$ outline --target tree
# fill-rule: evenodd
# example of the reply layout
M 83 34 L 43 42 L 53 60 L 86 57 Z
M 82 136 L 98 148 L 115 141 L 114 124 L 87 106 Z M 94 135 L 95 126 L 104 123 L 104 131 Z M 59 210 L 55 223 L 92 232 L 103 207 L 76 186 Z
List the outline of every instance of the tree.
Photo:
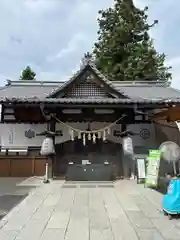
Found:
M 36 73 L 32 71 L 30 67 L 28 65 L 22 72 L 20 78 L 20 80 L 35 80 L 36 76 Z
M 119 80 L 123 81 L 128 80 L 162 80 L 166 81 L 171 78 L 171 74 L 169 71 L 170 67 L 166 67 L 164 63 L 165 61 L 165 55 L 158 53 L 153 45 L 153 41 L 149 35 L 149 30 L 159 22 L 156 20 L 150 25 L 148 24 L 147 7 L 143 10 L 141 10 L 135 7 L 132 0 L 114 0 L 114 6 L 107 9 L 99 11 L 100 17 L 98 20 L 99 28 L 98 35 L 98 39 L 94 46 L 93 53 L 96 60 L 96 64 L 99 69 L 112 80 Z

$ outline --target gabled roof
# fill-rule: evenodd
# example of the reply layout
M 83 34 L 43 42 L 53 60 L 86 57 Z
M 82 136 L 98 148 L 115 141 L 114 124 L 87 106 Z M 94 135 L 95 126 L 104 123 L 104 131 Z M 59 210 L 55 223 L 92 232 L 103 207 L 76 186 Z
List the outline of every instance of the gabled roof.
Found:
M 51 93 L 50 93 L 48 97 L 52 98 L 56 96 L 60 93 L 64 91 L 68 86 L 74 82 L 87 71 L 91 71 L 97 78 L 111 90 L 110 94 L 111 94 L 117 97 L 121 97 L 128 98 L 128 96 L 124 95 L 124 93 L 119 89 L 118 91 L 115 86 L 115 85 L 112 84 L 112 81 L 109 81 L 96 67 L 92 62 L 88 61 L 86 64 L 81 67 L 79 71 L 78 71 L 67 81 L 62 85 L 61 85 L 55 90 Z
M 99 104 L 108 103 L 112 104 L 125 103 L 141 103 L 145 102 L 149 103 L 162 102 L 166 102 L 170 100 L 175 103 L 180 103 L 180 91 L 170 87 L 170 83 L 162 81 L 110 81 L 97 69 L 93 63 L 89 61 L 84 64 L 80 69 L 70 80 L 66 81 L 23 81 L 21 80 L 17 81 L 13 81 L 9 80 L 6 86 L 0 88 L 0 101 L 1 103 L 9 101 L 26 103 L 29 102 L 34 102 L 38 103 L 43 101 L 47 103 L 65 103 L 63 104 L 73 103 L 77 104 L 84 103 L 82 104 L 95 103 Z M 98 96 L 95 96 L 91 99 L 83 95 L 79 100 L 70 96 L 64 95 L 66 86 L 69 90 L 68 86 L 75 84 L 75 80 L 79 78 L 81 80 L 79 77 L 89 70 L 93 73 L 96 78 L 99 85 L 98 87 L 104 88 L 105 92 L 110 93 L 106 96 L 101 98 L 100 100 Z M 58 94 L 58 98 L 54 97 Z
M 180 91 L 176 89 L 172 88 L 166 83 L 162 81 L 157 82 L 147 81 L 135 81 L 129 82 L 116 81 L 111 83 L 111 84 L 120 94 L 124 93 L 130 99 L 135 101 L 138 99 L 150 101 L 158 101 L 170 99 L 174 101 L 177 99 L 179 103 L 180 95 Z M 34 82 L 26 81 L 10 81 L 8 85 L 0 88 L 0 99 L 2 100 L 7 98 L 10 99 L 25 99 L 25 101 L 28 99 L 34 99 L 42 101 L 44 99 L 48 99 L 47 97 L 53 92 L 60 88 L 60 87 L 65 85 L 67 83 L 64 81 L 58 81 L 54 82 L 48 81 L 32 81 Z M 72 102 L 76 100 L 69 98 L 70 99 L 65 98 L 63 101 Z M 100 102 L 100 100 L 94 98 L 93 102 L 94 101 Z M 81 99 L 85 102 L 86 102 L 86 99 Z

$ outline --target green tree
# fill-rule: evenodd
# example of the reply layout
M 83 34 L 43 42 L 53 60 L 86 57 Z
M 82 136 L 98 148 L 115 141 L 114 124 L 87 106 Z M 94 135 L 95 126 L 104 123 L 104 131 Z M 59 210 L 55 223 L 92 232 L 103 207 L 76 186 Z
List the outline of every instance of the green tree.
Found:
M 20 80 L 35 80 L 36 76 L 36 73 L 32 71 L 30 67 L 28 65 L 22 72 L 20 78 Z
M 114 0 L 114 6 L 107 9 L 99 11 L 100 16 L 98 19 L 99 28 L 98 35 L 98 39 L 94 47 L 93 52 L 96 62 L 97 67 L 107 76 L 112 80 L 119 80 L 123 81 L 128 80 L 162 80 L 166 81 L 171 78 L 171 74 L 169 71 L 170 67 L 166 67 L 164 63 L 165 61 L 165 55 L 158 53 L 153 45 L 153 42 L 149 35 L 149 30 L 159 22 L 155 20 L 152 25 L 148 24 L 148 17 L 147 13 L 148 7 L 142 10 L 139 9 L 134 5 L 132 0 Z

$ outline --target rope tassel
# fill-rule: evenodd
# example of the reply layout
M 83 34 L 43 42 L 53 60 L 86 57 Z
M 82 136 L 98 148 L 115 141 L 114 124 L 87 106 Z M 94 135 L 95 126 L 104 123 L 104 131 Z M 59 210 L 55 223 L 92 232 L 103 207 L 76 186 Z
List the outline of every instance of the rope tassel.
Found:
M 86 145 L 86 139 L 85 134 L 88 134 L 88 140 L 92 140 L 91 139 L 96 142 L 96 133 L 98 139 L 103 138 L 103 141 L 106 141 L 107 139 L 107 133 L 109 136 L 111 127 L 115 125 L 119 121 L 126 117 L 128 115 L 124 115 L 119 118 L 114 122 L 100 129 L 90 131 L 86 131 L 79 129 L 74 128 L 68 124 L 65 123 L 60 120 L 55 116 L 52 114 L 49 115 L 58 122 L 62 124 L 64 126 L 70 130 L 69 135 L 70 133 L 71 140 L 74 141 L 75 137 L 75 133 L 78 133 L 78 139 L 82 139 L 80 138 L 83 137 L 83 144 Z M 83 133 L 83 136 L 80 135 Z M 91 135 L 92 133 L 92 137 Z

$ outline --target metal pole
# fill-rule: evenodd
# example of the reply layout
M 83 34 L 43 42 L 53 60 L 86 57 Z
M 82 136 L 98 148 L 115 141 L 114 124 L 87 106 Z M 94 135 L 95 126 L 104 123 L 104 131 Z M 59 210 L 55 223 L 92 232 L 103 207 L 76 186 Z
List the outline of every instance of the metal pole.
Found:
M 50 182 L 48 178 L 49 172 L 48 160 L 46 161 L 45 170 L 45 174 L 43 183 L 47 184 L 48 183 Z
M 173 160 L 173 168 L 175 176 L 177 175 L 176 166 L 176 164 Z

